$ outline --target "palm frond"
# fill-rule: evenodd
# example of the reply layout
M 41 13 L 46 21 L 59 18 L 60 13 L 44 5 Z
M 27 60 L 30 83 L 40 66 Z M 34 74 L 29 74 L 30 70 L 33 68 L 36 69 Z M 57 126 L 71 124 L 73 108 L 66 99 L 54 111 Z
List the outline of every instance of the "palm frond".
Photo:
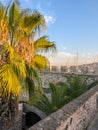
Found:
M 34 90 L 35 86 L 34 82 L 31 78 L 27 77 L 26 76 L 27 87 L 29 94 L 29 103 L 31 104 L 32 102 L 32 104 L 36 101 L 33 99 L 38 99 L 36 98 L 35 97 L 34 93 L 35 91 Z
M 10 35 L 10 41 L 12 46 L 14 46 L 15 43 L 13 43 L 13 40 L 15 36 L 14 32 L 15 33 L 17 29 L 17 25 L 16 27 L 17 23 L 16 22 L 20 14 L 20 9 L 18 4 L 16 3 L 18 2 L 12 2 L 10 6 L 9 5 L 8 13 L 9 21 Z
M 8 97 L 9 98 L 11 93 L 12 94 L 15 96 L 18 96 L 19 94 L 20 89 L 20 85 L 19 80 L 18 80 L 16 75 L 13 71 L 10 65 L 9 64 L 5 64 L 1 66 L 0 67 L 0 97 Z
M 51 91 L 51 101 L 53 105 L 54 105 L 53 110 L 54 111 L 58 109 L 64 105 L 65 104 L 66 94 L 67 86 L 66 85 L 64 86 L 58 86 L 52 83 L 49 83 L 49 84 Z
M 3 19 L 4 19 L 5 15 L 6 8 L 4 6 L 0 1 L 0 20 Z
M 21 24 L 20 22 L 21 30 L 22 28 L 27 35 L 31 33 L 33 29 L 34 32 L 34 30 L 38 32 L 40 32 L 40 30 L 42 30 L 45 26 L 45 21 L 44 16 L 37 11 L 34 11 L 33 13 L 29 15 L 28 14 L 24 14 L 26 15 L 21 19 Z
M 51 102 L 44 93 L 36 103 L 35 105 L 34 103 L 35 106 L 44 112 L 48 115 L 52 113 L 52 106 Z
M 40 75 L 32 66 L 26 63 L 27 77 L 31 77 L 29 78 L 34 79 L 37 81 L 38 85 L 37 85 L 41 90 L 42 88 L 42 83 Z
M 67 102 L 65 102 L 66 96 L 66 92 L 67 88 L 66 84 L 65 86 L 58 86 L 53 83 L 49 83 L 49 85 L 51 92 L 51 98 L 50 99 L 47 97 L 45 93 L 44 93 L 35 105 L 37 107 L 46 113 L 47 115 L 57 110 L 61 107 Z
M 34 67 L 37 69 L 44 69 L 45 68 L 49 69 L 50 65 L 49 61 L 48 60 L 45 56 L 39 55 L 38 54 L 34 56 Z
M 20 55 L 16 52 L 14 48 L 6 43 L 5 44 L 5 50 L 8 55 L 10 65 L 11 65 L 13 70 L 17 75 L 19 77 L 25 77 L 26 75 L 26 69 L 24 60 L 20 57 Z
M 35 50 L 41 49 L 45 51 L 49 51 L 56 52 L 56 46 L 54 42 L 49 41 L 48 36 L 43 36 L 41 37 L 37 40 L 34 42 L 34 46 Z

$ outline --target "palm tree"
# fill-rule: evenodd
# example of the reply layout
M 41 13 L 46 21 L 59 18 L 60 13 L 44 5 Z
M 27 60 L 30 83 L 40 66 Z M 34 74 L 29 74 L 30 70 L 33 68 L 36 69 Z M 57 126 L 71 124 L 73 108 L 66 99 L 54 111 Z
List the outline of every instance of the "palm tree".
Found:
M 40 33 L 41 30 L 45 28 L 45 20 L 43 15 L 37 11 L 33 11 L 27 10 L 26 9 L 21 11 L 19 5 L 20 4 L 16 2 L 18 1 L 13 1 L 9 9 L 8 10 L 9 22 L 9 26 L 11 30 L 11 32 L 10 37 L 12 38 L 11 43 L 11 44 L 15 49 L 21 56 L 24 60 L 27 68 L 31 68 L 31 70 L 33 70 L 32 67 L 36 69 L 47 68 L 49 68 L 49 62 L 47 58 L 39 53 L 39 51 L 40 49 L 44 51 L 52 50 L 56 50 L 56 46 L 55 46 L 54 42 L 49 41 L 47 36 L 43 36 L 38 39 L 39 40 L 34 41 L 34 39 L 36 35 L 36 33 Z M 27 73 L 26 79 L 32 80 L 32 76 L 30 77 L 29 73 L 28 75 Z M 28 86 L 29 86 L 29 84 L 28 80 L 24 80 L 27 82 Z M 15 12 L 15 16 L 14 18 L 13 12 Z M 33 72 L 35 71 L 30 71 Z M 41 88 L 40 90 L 42 91 Z M 33 73 L 32 75 L 34 75 Z M 31 92 L 31 89 L 30 90 Z M 34 93 L 33 94 L 34 96 Z
M 4 50 L 4 51 L 2 55 L 3 55 L 0 62 L 0 104 L 1 106 L 0 110 L 1 108 L 0 115 L 2 122 L 3 120 L 2 128 L 6 123 L 8 124 L 7 127 L 9 127 L 10 123 L 14 123 L 13 122 L 13 118 L 16 117 L 18 110 L 18 98 L 20 90 L 20 83 L 19 81 L 21 77 L 25 78 L 26 76 L 26 69 L 24 60 L 21 58 L 19 54 L 15 51 L 13 47 L 8 44 L 10 43 L 5 43 L 3 44 Z M 7 119 L 8 122 L 6 122 L 6 117 Z M 11 119 L 11 122 L 10 121 Z
M 40 64 L 40 62 L 36 63 L 37 59 L 38 60 L 37 56 L 41 57 L 43 56 L 38 55 L 34 55 L 36 54 L 34 49 L 38 50 L 40 48 L 44 48 L 47 50 L 48 48 L 55 47 L 55 44 L 46 39 L 46 37 L 42 38 L 44 40 L 40 40 L 41 38 L 39 40 L 39 44 L 37 39 L 34 45 L 34 34 L 40 32 L 45 26 L 45 20 L 43 15 L 37 11 L 31 12 L 32 11 L 26 9 L 22 10 L 20 9 L 20 5 L 18 1 L 19 0 L 13 0 L 6 8 L 1 2 L 0 5 L 0 51 L 1 55 L 0 62 L 0 97 L 1 103 L 3 103 L 7 102 L 8 106 L 6 109 L 5 115 L 7 115 L 6 111 L 7 112 L 11 113 L 12 98 L 15 102 L 16 103 L 16 107 L 14 112 L 17 110 L 18 106 L 18 99 L 20 91 L 20 88 L 23 84 L 27 85 L 29 92 L 31 101 L 34 96 L 32 95 L 36 95 L 36 92 L 40 91 L 40 93 L 42 93 L 41 84 L 41 82 L 38 74 L 34 69 L 35 64 Z M 38 84 L 40 87 L 36 89 L 33 83 L 33 78 L 36 77 Z M 46 62 L 42 65 L 39 66 L 45 67 L 47 66 L 48 60 L 43 57 L 44 60 L 46 60 Z M 0 111 L 0 115 L 2 116 L 2 111 Z M 14 116 L 10 116 L 12 120 L 12 118 Z

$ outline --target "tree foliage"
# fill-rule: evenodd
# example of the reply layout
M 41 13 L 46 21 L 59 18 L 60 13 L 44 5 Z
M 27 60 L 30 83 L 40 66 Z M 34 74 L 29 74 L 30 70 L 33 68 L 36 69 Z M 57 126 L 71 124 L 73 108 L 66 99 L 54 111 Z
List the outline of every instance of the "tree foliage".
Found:
M 0 100 L 2 100 L 2 102 L 10 102 L 7 104 L 11 104 L 10 103 L 13 98 L 17 103 L 16 108 L 18 105 L 18 98 L 20 94 L 20 89 L 25 87 L 26 89 L 29 93 L 29 102 L 30 104 L 34 103 L 38 99 L 40 94 L 43 93 L 40 75 L 36 72 L 36 69 L 45 68 L 49 67 L 49 63 L 48 59 L 37 52 L 40 49 L 46 50 L 50 50 L 52 48 L 56 49 L 54 42 L 50 42 L 47 38 L 46 36 L 41 37 L 37 40 L 35 42 L 35 36 L 40 34 L 46 27 L 45 19 L 43 15 L 39 12 L 36 10 L 32 11 L 28 9 L 22 9 L 20 4 L 18 0 L 11 0 L 9 4 L 5 7 L 0 1 Z M 38 88 L 34 83 L 34 79 L 36 79 Z
M 44 93 L 35 105 L 37 107 L 43 111 L 48 115 L 55 111 L 56 111 L 63 106 L 74 99 L 82 94 L 86 91 L 95 86 L 98 85 L 98 80 L 93 80 L 90 82 L 88 82 L 89 79 L 93 79 L 93 76 L 73 75 L 74 74 L 66 76 L 67 80 L 66 82 L 58 82 L 54 84 L 55 83 L 49 83 L 50 92 L 51 96 L 50 99 L 48 98 L 46 93 Z

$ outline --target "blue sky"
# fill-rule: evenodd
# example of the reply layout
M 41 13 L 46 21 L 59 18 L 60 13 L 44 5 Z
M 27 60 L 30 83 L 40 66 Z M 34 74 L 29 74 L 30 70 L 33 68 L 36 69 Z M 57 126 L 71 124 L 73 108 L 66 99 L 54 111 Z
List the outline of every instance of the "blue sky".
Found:
M 49 35 L 49 37 L 51 41 L 55 41 L 57 46 L 59 54 L 60 53 L 64 53 L 73 54 L 77 52 L 82 55 L 83 54 L 89 54 L 93 55 L 98 53 L 98 0 L 55 0 L 20 0 L 22 7 L 25 8 L 37 9 L 44 14 L 47 22 L 47 31 L 43 34 Z M 9 1 L 7 0 L 0 0 L 3 2 Z
M 98 0 L 56 0 L 20 0 L 22 4 L 23 7 L 28 7 L 34 9 L 34 8 L 39 10 L 40 11 L 46 16 L 47 16 L 49 24 L 47 28 L 46 34 L 49 35 L 50 39 L 56 42 L 57 46 L 59 51 L 63 51 L 72 53 L 76 52 L 81 53 L 97 53 L 98 51 Z

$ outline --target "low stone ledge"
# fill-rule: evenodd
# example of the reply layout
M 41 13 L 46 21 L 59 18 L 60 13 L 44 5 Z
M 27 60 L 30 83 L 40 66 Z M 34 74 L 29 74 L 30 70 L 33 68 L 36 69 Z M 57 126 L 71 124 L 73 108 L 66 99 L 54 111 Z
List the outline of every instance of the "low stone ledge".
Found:
M 59 110 L 55 112 L 49 116 L 39 122 L 27 130 L 85 130 L 89 124 L 92 120 L 95 115 L 96 111 L 98 107 L 98 86 L 96 86 L 80 96 L 74 100 L 63 107 Z

